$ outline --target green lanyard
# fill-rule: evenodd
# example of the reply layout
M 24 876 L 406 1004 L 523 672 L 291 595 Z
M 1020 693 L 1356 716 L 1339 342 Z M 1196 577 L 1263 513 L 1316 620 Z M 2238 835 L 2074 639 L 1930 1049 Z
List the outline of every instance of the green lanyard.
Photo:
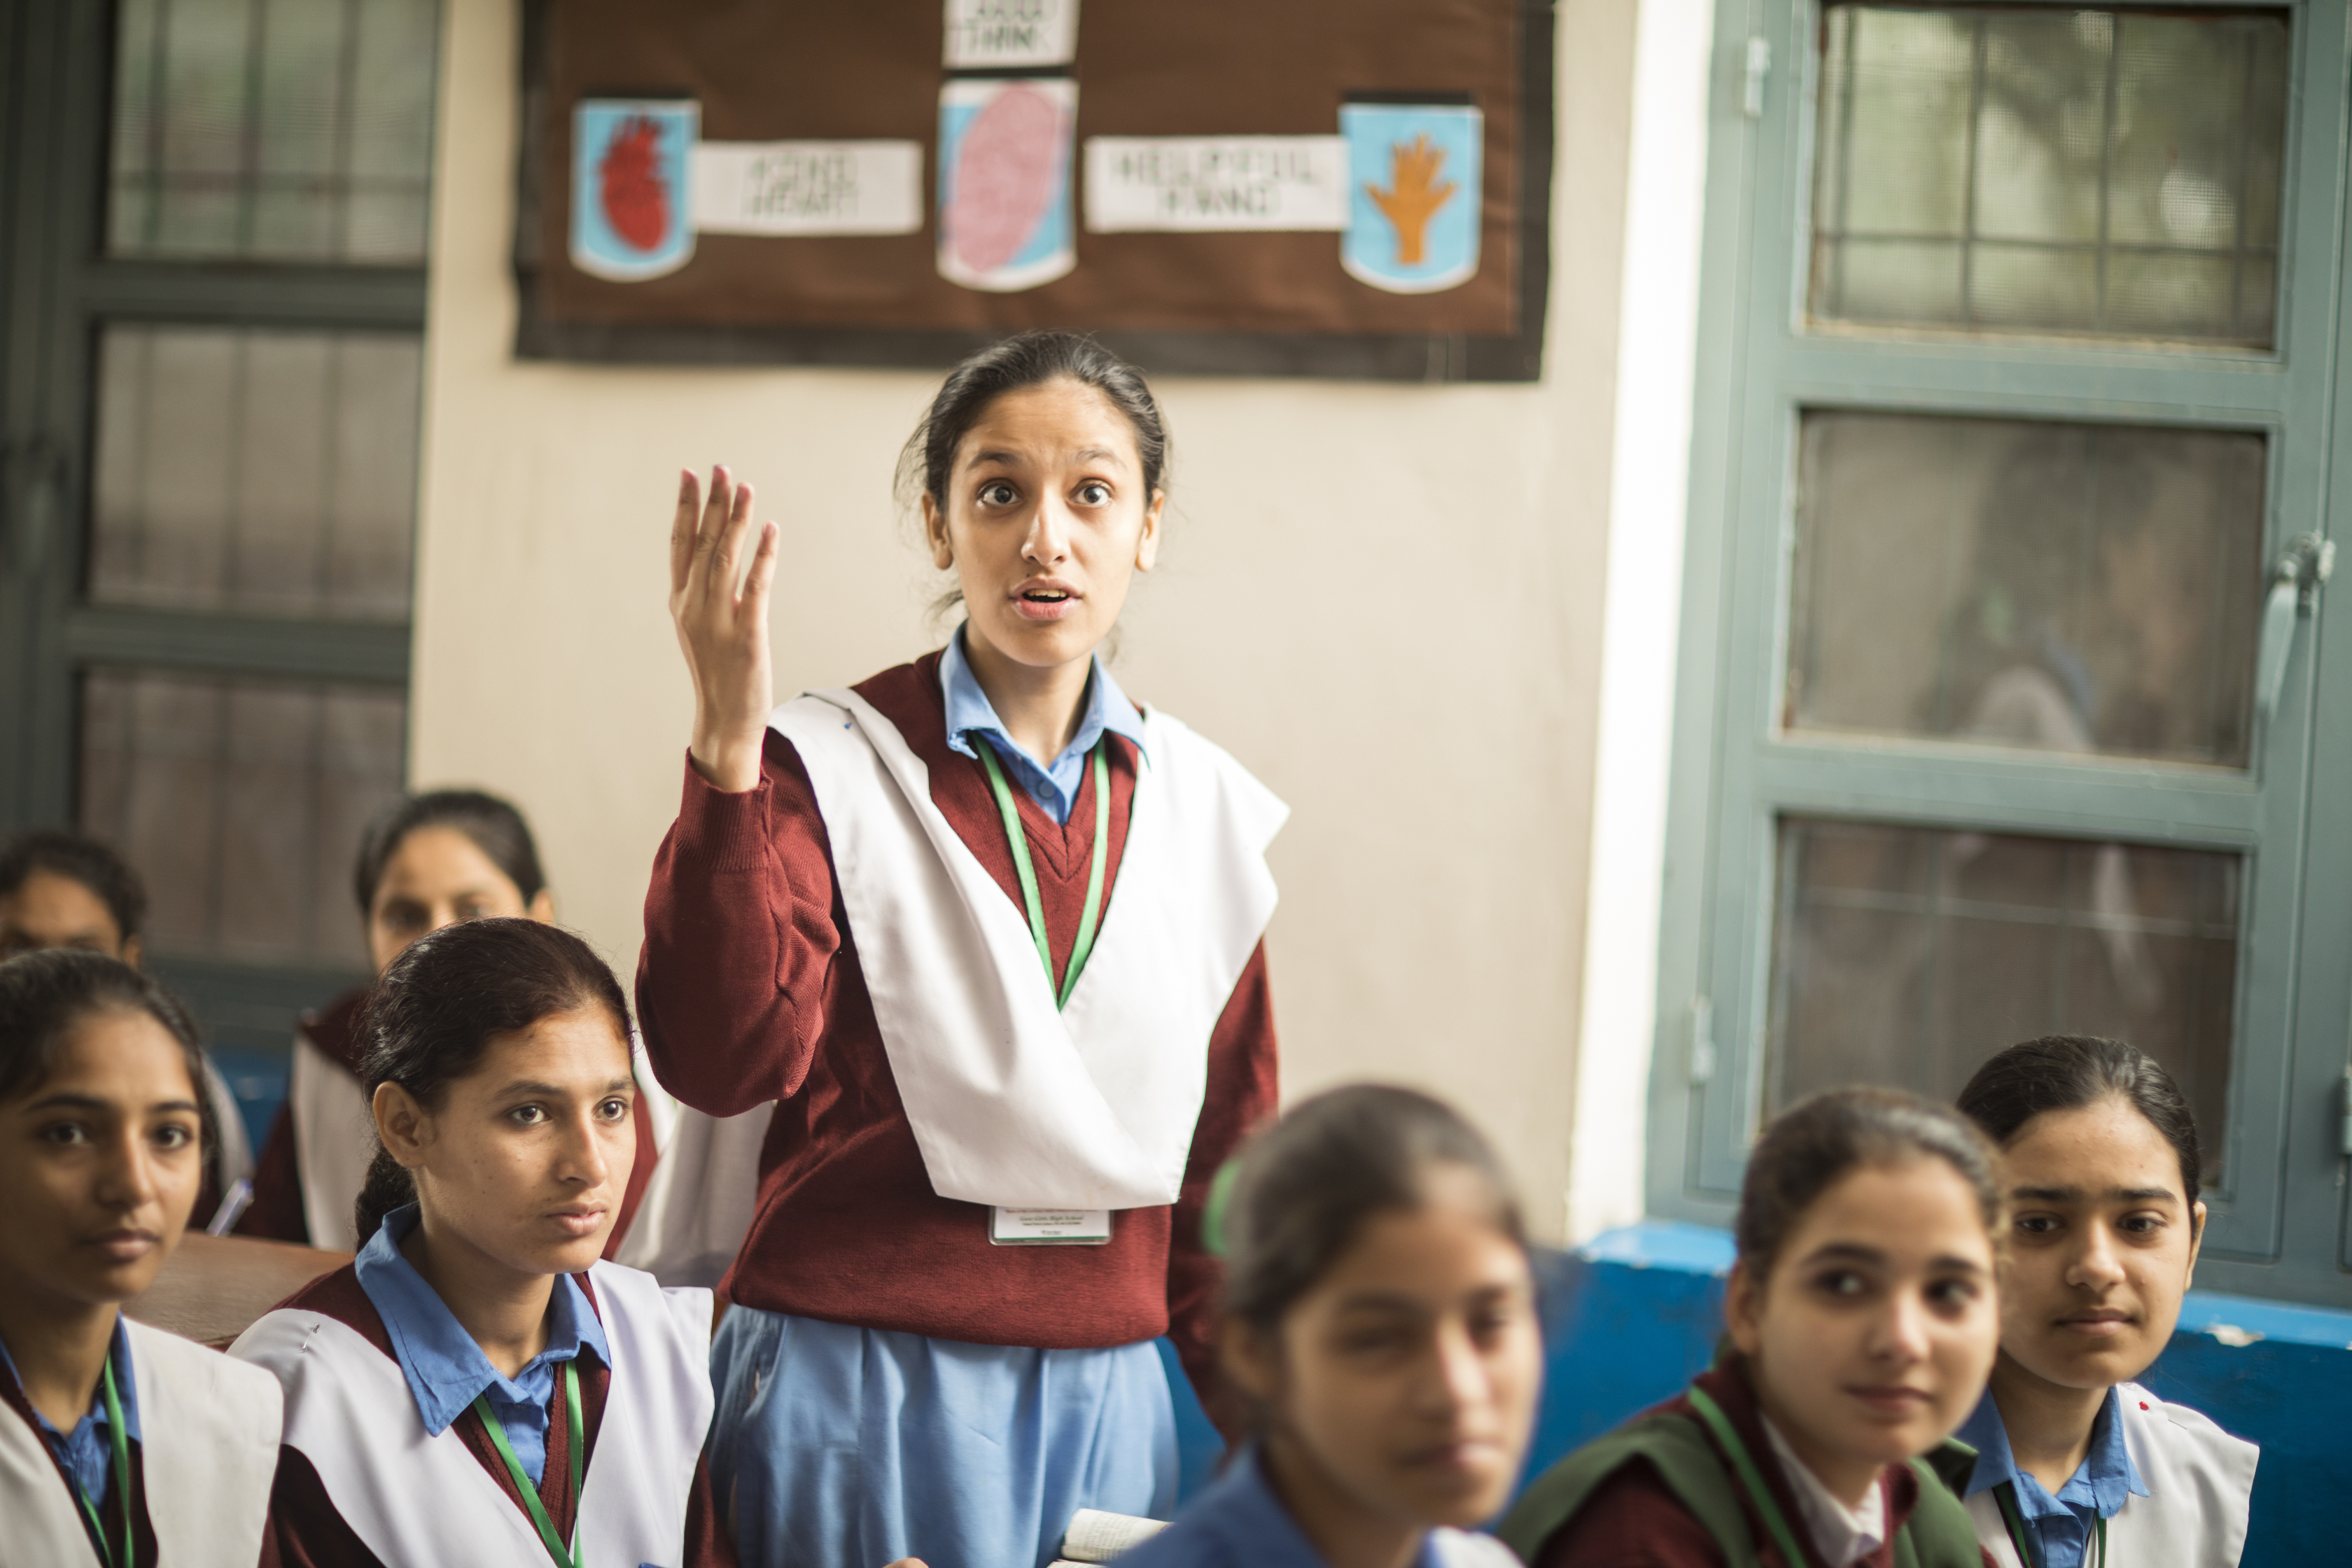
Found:
M 1733 1468 L 1765 1522 L 1789 1568 L 1804 1568 L 1811 1559 L 1800 1549 L 1795 1537 L 1738 1435 L 1719 1405 L 1703 1390 L 1693 1384 L 1686 1393 L 1689 1402 L 1732 1461 Z
M 502 1424 L 488 1402 L 486 1394 L 478 1395 L 473 1406 L 507 1468 L 550 1557 L 558 1568 L 580 1568 L 583 1560 L 577 1552 L 568 1552 L 557 1533 L 534 1486 L 519 1462 Z M 569 1473 L 576 1537 L 582 1489 L 584 1441 L 584 1427 L 575 1361 L 566 1361 L 561 1368 L 567 1417 Z
M 119 1560 L 108 1541 L 96 1506 L 83 1491 L 78 1479 L 72 1479 L 73 1490 L 106 1563 L 112 1568 L 129 1568 L 135 1562 L 129 1459 L 129 1439 L 110 1354 L 102 1368 L 100 1384 L 106 1409 L 112 1453 L 112 1469 L 122 1524 L 121 1552 Z
M 1095 833 L 1090 850 L 1087 899 L 1056 1003 L 1057 1008 L 1066 1006 L 1089 956 L 1097 931 L 1104 887 L 1106 849 L 1109 815 L 1109 793 L 1105 736 L 1093 750 L 1091 763 L 1096 798 Z M 1054 970 L 1036 877 L 1015 802 L 992 745 L 982 737 L 977 747 L 1001 813 L 1018 873 L 1030 930 L 1051 988 Z
M 2003 1481 L 1993 1489 L 2022 1568 L 2040 1568 L 2037 1554 L 2031 1549 L 2021 1513 L 2015 1500 L 2015 1488 L 2012 1482 Z M 2107 1568 L 2107 1521 L 2103 1515 L 2095 1519 L 2096 1568 Z

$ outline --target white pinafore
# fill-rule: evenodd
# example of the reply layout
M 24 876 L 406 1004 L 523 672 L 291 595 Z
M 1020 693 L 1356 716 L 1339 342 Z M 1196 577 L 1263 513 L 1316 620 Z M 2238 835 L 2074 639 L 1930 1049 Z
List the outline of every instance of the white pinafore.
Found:
M 125 1320 L 141 1432 L 140 1452 L 146 1510 L 155 1533 L 160 1568 L 251 1568 L 259 1556 L 278 1457 L 281 1408 L 278 1384 L 250 1366 L 163 1331 Z M 0 1413 L 0 1560 L 60 1568 L 98 1564 L 79 1503 L 60 1479 L 42 1437 L 23 1421 Z M 104 1521 L 111 1533 L 117 1516 L 110 1509 Z
M 2125 1440 L 2133 1462 L 2147 1488 L 2147 1496 L 2133 1495 L 2108 1522 L 2107 1552 L 2117 1567 L 2162 1564 L 2168 1568 L 2236 1568 L 2247 1536 L 2252 1488 L 2259 1458 L 2258 1447 L 2224 1431 L 2199 1411 L 2163 1401 L 2136 1384 L 2116 1386 Z M 1998 1568 L 2024 1568 L 1991 1488 L 1966 1499 L 1981 1545 Z
M 428 1434 L 399 1364 L 343 1322 L 313 1311 L 281 1309 L 265 1315 L 235 1343 L 230 1353 L 274 1373 L 286 1392 L 284 1442 L 310 1460 L 341 1519 L 388 1568 L 460 1568 L 542 1562 L 546 1552 L 530 1521 L 505 1494 L 452 1426 Z M 606 1403 L 583 1486 L 574 1542 L 587 1563 L 673 1565 L 681 1563 L 688 1500 L 714 1405 L 707 1366 L 712 1300 L 707 1289 L 666 1289 L 639 1271 L 600 1260 L 589 1271 L 600 1321 L 613 1356 Z

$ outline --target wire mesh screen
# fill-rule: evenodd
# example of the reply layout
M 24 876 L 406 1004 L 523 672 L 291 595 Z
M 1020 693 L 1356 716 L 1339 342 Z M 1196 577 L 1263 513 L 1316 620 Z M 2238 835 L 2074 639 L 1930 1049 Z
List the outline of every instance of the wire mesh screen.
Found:
M 400 621 L 408 616 L 420 403 L 421 342 L 415 335 L 112 325 L 100 337 L 97 382 L 97 445 L 89 586 L 94 602 L 150 607 L 328 619 Z
M 108 250 L 115 256 L 418 266 L 425 254 L 437 0 L 121 0 L 117 19 Z
M 2053 1033 L 2087 1034 L 2130 1040 L 2173 1073 L 2195 1111 L 2212 1180 L 2221 1170 L 2233 1029 L 2244 865 L 2234 853 L 1792 817 L 1780 823 L 1768 1096 L 1772 1110 L 1818 1090 L 1852 1083 L 1891 1084 L 1949 1100 L 1987 1057 L 2013 1043 Z
M 377 688 L 287 683 L 142 671 L 98 670 L 85 677 L 81 691 L 79 820 L 83 828 L 115 845 L 145 878 L 152 900 L 148 947 L 166 956 L 294 966 L 366 968 L 367 954 L 349 881 L 351 859 L 367 821 L 402 792 L 405 716 L 404 694 Z
M 1810 310 L 1816 322 L 2137 338 L 2210 345 L 2268 346 L 2274 341 L 2290 42 L 2286 14 L 1830 5 L 1822 17 Z

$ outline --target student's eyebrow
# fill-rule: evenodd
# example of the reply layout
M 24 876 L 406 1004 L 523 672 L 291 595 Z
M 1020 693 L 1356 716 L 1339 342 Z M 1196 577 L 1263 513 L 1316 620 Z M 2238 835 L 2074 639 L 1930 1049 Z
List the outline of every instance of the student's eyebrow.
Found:
M 2011 1188 L 2011 1197 L 2017 1200 L 2061 1203 L 2078 1201 L 2083 1194 L 2080 1188 L 2069 1186 L 2021 1186 Z
M 1372 1310 L 1418 1315 L 1422 1315 L 1425 1310 L 1423 1304 L 1412 1297 L 1386 1292 L 1369 1291 L 1347 1296 L 1339 1304 L 1338 1310 L 1343 1311 Z
M 31 1101 L 26 1108 L 28 1111 L 65 1109 L 104 1111 L 114 1109 L 114 1103 L 100 1097 L 59 1090 Z M 180 1111 L 201 1113 L 194 1100 L 173 1100 L 154 1103 L 147 1108 L 147 1114 Z
M 516 1095 L 526 1095 L 562 1099 L 572 1091 L 561 1086 L 537 1080 L 517 1080 L 503 1086 L 493 1098 L 501 1099 Z M 634 1078 L 624 1074 L 610 1080 L 597 1092 L 608 1094 L 634 1086 Z
M 1982 1275 L 1987 1271 L 1979 1261 L 1955 1255 L 1942 1255 L 1931 1260 L 1929 1266 L 1932 1270 L 1948 1273 L 1954 1272 L 1973 1275 Z
M 1017 464 L 1023 461 L 1020 455 L 1005 449 L 987 449 L 973 453 L 968 460 L 968 466 L 977 467 L 992 463 Z
M 2179 1194 L 2169 1188 L 2158 1187 L 2120 1188 L 2110 1189 L 2108 1195 L 2116 1200 L 2139 1203 L 2179 1202 Z
M 1806 1262 L 1839 1259 L 1883 1265 L 1885 1260 L 1885 1254 L 1879 1249 L 1851 1242 L 1832 1242 L 1824 1244 L 1807 1255 Z
M 1108 461 L 1116 461 L 1118 455 L 1112 449 L 1098 447 L 1083 448 L 1075 454 L 1074 460 L 1080 463 Z

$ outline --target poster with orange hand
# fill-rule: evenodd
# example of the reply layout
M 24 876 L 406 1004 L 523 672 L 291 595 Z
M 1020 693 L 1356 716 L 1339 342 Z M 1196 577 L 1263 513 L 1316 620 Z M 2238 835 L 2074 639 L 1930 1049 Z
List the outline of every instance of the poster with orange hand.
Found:
M 1342 242 L 1341 266 L 1351 278 L 1391 293 L 1433 293 L 1457 287 L 1477 275 L 1480 259 L 1480 210 L 1483 119 L 1478 109 L 1467 104 L 1409 104 L 1350 101 L 1340 108 L 1341 132 L 1349 146 L 1352 192 L 1350 219 Z

